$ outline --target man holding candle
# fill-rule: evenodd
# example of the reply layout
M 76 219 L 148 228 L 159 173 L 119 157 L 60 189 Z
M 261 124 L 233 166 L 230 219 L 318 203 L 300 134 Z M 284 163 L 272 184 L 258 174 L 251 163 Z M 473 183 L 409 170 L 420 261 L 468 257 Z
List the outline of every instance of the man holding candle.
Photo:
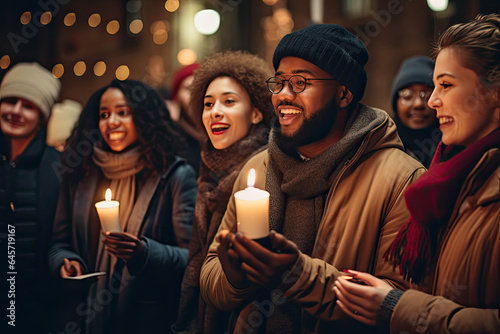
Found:
M 385 278 L 392 285 L 404 288 L 408 285 L 381 257 L 408 216 L 403 195 L 405 188 L 426 170 L 405 153 L 394 124 L 386 112 L 360 104 L 366 85 L 364 66 L 368 59 L 367 51 L 359 39 L 338 25 L 314 25 L 284 36 L 275 51 L 273 63 L 277 74 L 267 80 L 277 118 L 270 138 L 269 149 L 255 156 L 243 168 L 233 190 L 234 194 L 247 187 L 247 176 L 252 167 L 256 173 L 255 187 L 267 190 L 270 194 L 269 220 L 271 248 L 267 249 L 237 230 L 235 199 L 230 201 L 216 239 L 211 246 L 201 272 L 201 292 L 205 299 L 218 308 L 240 311 L 233 328 L 234 332 L 297 332 L 304 331 L 330 333 L 340 329 L 355 332 L 368 332 L 373 329 L 352 321 L 336 305 L 333 283 L 344 269 L 358 269 Z

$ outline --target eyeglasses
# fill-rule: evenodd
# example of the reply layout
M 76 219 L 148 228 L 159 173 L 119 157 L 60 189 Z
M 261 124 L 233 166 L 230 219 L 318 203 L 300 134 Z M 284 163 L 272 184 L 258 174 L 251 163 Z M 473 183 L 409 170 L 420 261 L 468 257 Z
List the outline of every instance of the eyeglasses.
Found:
M 405 105 L 412 105 L 417 96 L 418 96 L 426 103 L 427 103 L 432 93 L 432 90 L 428 90 L 416 91 L 407 88 L 399 91 L 398 94 L 400 98 L 401 103 Z
M 266 81 L 269 91 L 273 94 L 277 94 L 281 92 L 284 86 L 284 82 L 288 81 L 289 87 L 293 92 L 297 94 L 303 92 L 305 89 L 308 81 L 315 80 L 336 80 L 331 78 L 306 78 L 301 75 L 294 75 L 287 79 L 282 79 L 278 77 L 272 77 L 267 80 Z

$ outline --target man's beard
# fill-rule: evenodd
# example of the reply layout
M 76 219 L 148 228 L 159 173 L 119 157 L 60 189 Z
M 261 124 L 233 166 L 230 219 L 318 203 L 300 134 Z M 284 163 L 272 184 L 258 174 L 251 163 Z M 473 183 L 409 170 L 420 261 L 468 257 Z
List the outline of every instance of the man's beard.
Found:
M 324 139 L 332 129 L 335 122 L 338 111 L 335 95 L 331 100 L 322 108 L 311 114 L 309 119 L 304 117 L 302 124 L 298 130 L 290 136 L 283 135 L 278 117 L 275 118 L 272 124 L 274 134 L 274 138 L 279 148 L 286 153 L 296 157 L 298 148 Z

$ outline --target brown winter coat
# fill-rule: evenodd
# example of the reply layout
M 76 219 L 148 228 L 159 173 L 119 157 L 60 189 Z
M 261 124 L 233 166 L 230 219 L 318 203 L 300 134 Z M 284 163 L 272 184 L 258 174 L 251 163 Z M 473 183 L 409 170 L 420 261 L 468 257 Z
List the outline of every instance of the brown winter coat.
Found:
M 396 305 L 391 321 L 391 333 L 405 332 L 452 333 L 500 333 L 500 163 L 500 149 L 494 148 L 486 152 L 467 178 L 460 192 L 437 255 L 436 271 L 432 277 L 430 289 L 432 295 L 410 289 L 404 293 Z M 498 168 L 490 175 L 485 175 L 484 168 L 492 165 Z
M 408 287 L 408 283 L 392 270 L 392 266 L 384 261 L 382 256 L 395 237 L 401 226 L 405 223 L 409 216 L 404 200 L 404 192 L 407 186 L 425 172 L 425 168 L 404 152 L 393 121 L 386 114 L 386 119 L 368 134 L 352 159 L 345 165 L 328 193 L 324 213 L 317 234 L 312 257 L 301 253 L 297 262 L 290 273 L 274 291 L 274 297 L 281 295 L 299 304 L 303 310 L 302 328 L 304 332 L 332 333 L 337 330 L 348 332 L 359 332 L 367 329 L 344 314 L 340 309 L 335 307 L 336 298 L 332 285 L 342 269 L 353 269 L 369 272 L 379 277 L 387 279 L 393 286 L 404 288 Z M 248 304 L 257 287 L 253 286 L 243 290 L 236 289 L 230 285 L 225 276 L 217 256 L 218 241 L 214 241 L 205 260 L 201 274 L 201 292 L 204 298 L 215 306 L 227 310 L 244 309 L 239 313 L 238 326 L 243 326 L 252 319 L 248 318 Z M 250 168 L 254 168 L 258 176 L 265 176 L 269 159 L 267 150 L 253 157 L 244 167 L 235 183 L 233 193 L 246 187 L 246 179 Z M 236 221 L 234 197 L 232 196 L 219 230 L 230 229 Z M 265 177 L 257 177 L 256 187 L 265 189 Z M 273 305 L 266 304 L 261 310 L 264 316 L 272 312 Z M 269 291 L 270 298 L 275 304 L 280 302 L 272 297 Z

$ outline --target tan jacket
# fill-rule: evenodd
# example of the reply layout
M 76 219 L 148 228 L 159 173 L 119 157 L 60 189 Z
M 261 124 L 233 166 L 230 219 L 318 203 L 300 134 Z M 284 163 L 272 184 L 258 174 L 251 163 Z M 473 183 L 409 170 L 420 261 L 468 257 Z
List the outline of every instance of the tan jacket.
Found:
M 404 192 L 408 185 L 425 172 L 425 168 L 415 160 L 404 153 L 402 144 L 397 134 L 394 123 L 387 114 L 386 120 L 368 134 L 352 159 L 345 165 L 330 190 L 326 200 L 325 210 L 318 230 L 315 245 L 311 257 L 302 253 L 290 274 L 284 278 L 283 283 L 274 290 L 274 297 L 270 295 L 270 300 L 279 304 L 279 294 L 299 304 L 310 315 L 304 332 L 330 333 L 334 330 L 341 329 L 356 332 L 360 331 L 360 324 L 346 316 L 340 309 L 335 307 L 336 298 L 332 286 L 341 269 L 353 269 L 369 272 L 379 277 L 385 278 L 394 286 L 406 288 L 408 283 L 392 270 L 392 266 L 385 262 L 382 256 L 409 215 L 404 202 Z M 201 293 L 207 301 L 217 307 L 228 310 L 234 310 L 248 304 L 257 287 L 253 286 L 244 290 L 238 290 L 231 286 L 224 274 L 217 256 L 218 242 L 214 241 L 211 246 L 202 268 L 200 280 Z M 255 168 L 257 177 L 256 186 L 264 190 L 268 156 L 267 150 L 253 157 L 244 167 L 234 185 L 233 192 L 246 188 L 246 179 L 250 168 Z M 219 229 L 230 229 L 236 221 L 234 197 L 232 197 Z M 238 322 L 246 322 L 244 309 L 240 314 Z M 306 326 L 303 318 L 302 327 Z
M 411 290 L 404 293 L 395 308 L 391 321 L 391 332 L 396 333 L 404 332 L 453 333 L 500 333 L 500 163 L 500 149 L 496 148 L 488 151 L 477 164 L 466 180 L 459 196 L 439 250 L 435 273 L 432 278 L 431 295 L 419 291 Z M 494 173 L 487 175 L 483 171 L 486 165 L 492 165 L 497 167 Z

